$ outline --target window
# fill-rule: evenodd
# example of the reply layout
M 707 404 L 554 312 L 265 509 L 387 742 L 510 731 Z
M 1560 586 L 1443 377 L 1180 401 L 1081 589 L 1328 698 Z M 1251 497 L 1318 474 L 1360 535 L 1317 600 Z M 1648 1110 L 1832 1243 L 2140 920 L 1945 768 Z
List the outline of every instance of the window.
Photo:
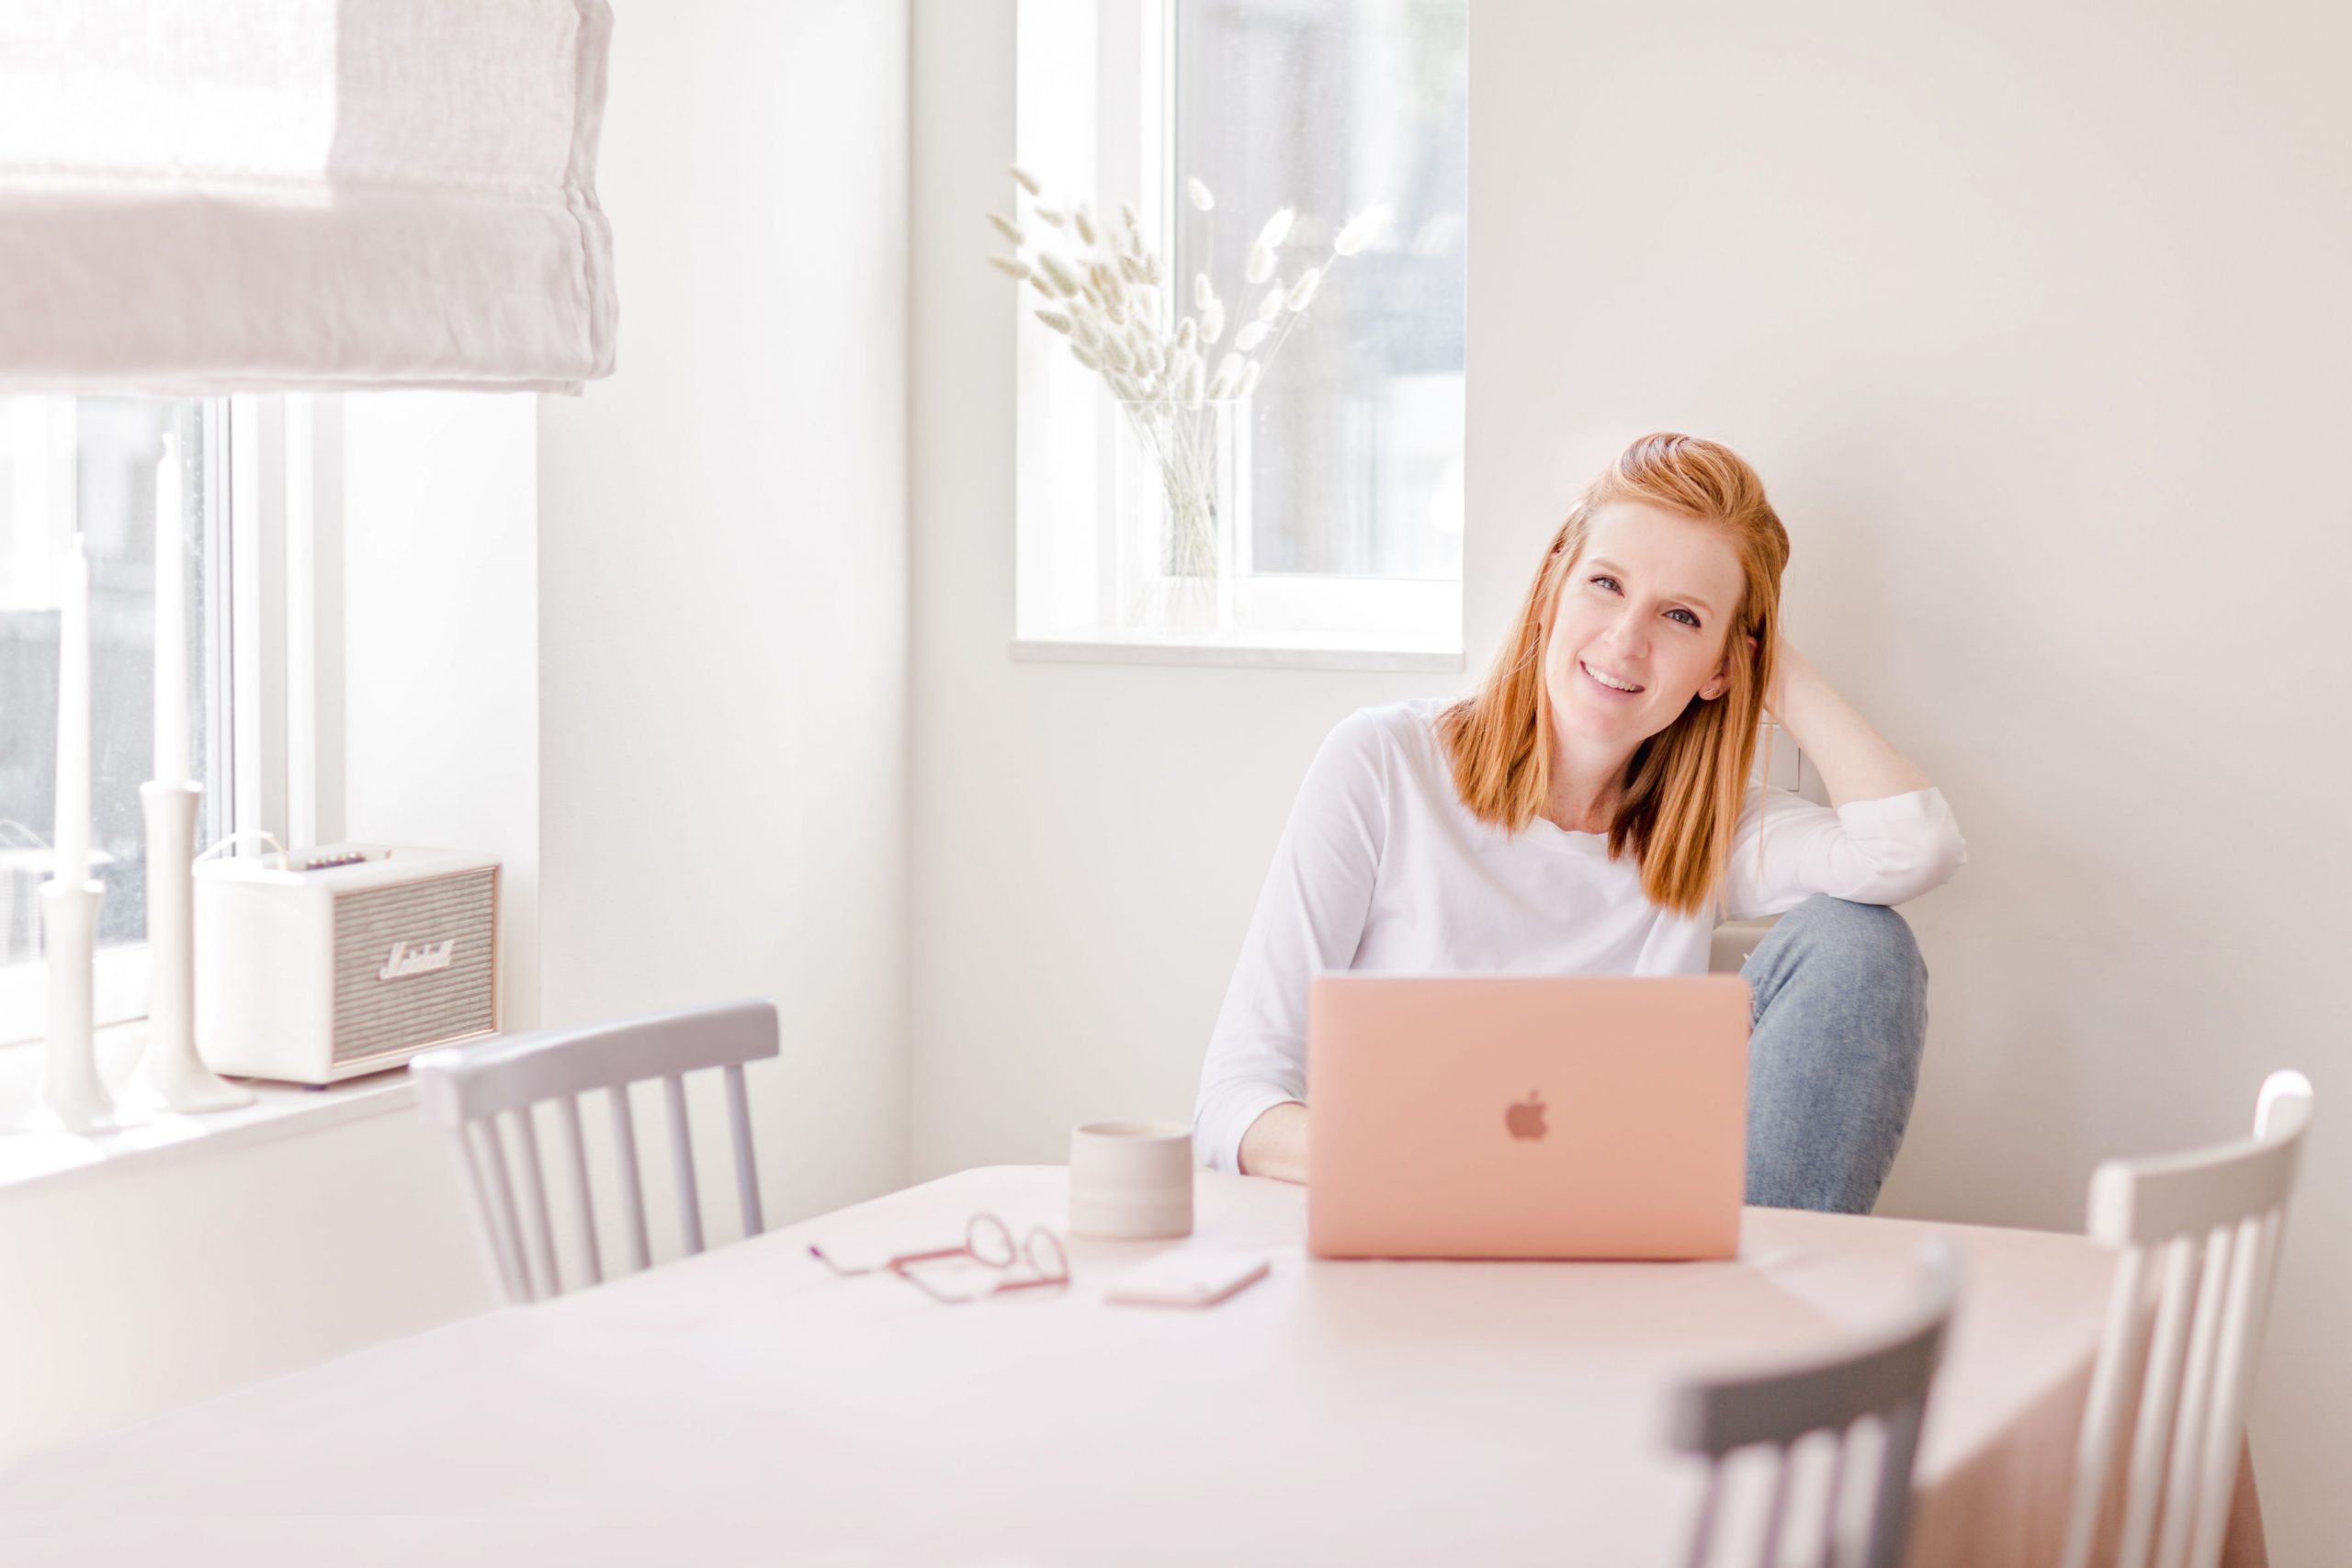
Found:
M 180 454 L 190 775 L 207 785 L 198 828 L 201 843 L 221 834 L 228 797 L 220 738 L 226 733 L 222 575 L 228 441 L 225 401 L 17 396 L 0 400 L 0 713 L 7 716 L 0 732 L 0 1042 L 39 1034 L 43 1007 L 38 888 L 49 876 L 56 783 L 61 564 L 80 532 L 89 567 L 93 875 L 106 886 L 98 934 L 100 1020 L 109 1021 L 143 1011 L 144 826 L 138 787 L 153 775 L 157 479 L 164 433 L 175 433 Z
M 1333 276 L 1321 310 L 1306 312 L 1261 383 L 1253 434 L 1252 528 L 1244 570 L 1287 576 L 1460 581 L 1464 399 L 1465 5 L 1459 0 L 1323 0 L 1277 6 L 1234 0 L 1191 0 L 1175 7 L 1175 169 L 1202 178 L 1218 203 L 1255 216 L 1295 204 L 1302 214 L 1291 243 L 1328 252 L 1332 225 L 1378 201 L 1394 208 L 1395 218 Z M 1253 234 L 1250 223 L 1177 223 L 1176 276 L 1241 275 Z
M 1159 656 L 1171 642 L 1194 641 L 1211 655 L 1457 669 L 1461 646 L 1466 176 L 1466 0 L 1022 0 L 1017 59 L 1017 155 L 1054 192 L 1084 196 L 1104 215 L 1131 201 L 1147 241 L 1170 265 L 1159 301 L 1165 322 L 1191 309 L 1194 276 L 1205 271 L 1238 324 L 1254 317 L 1268 288 L 1242 281 L 1260 226 L 1281 207 L 1295 210 L 1279 282 L 1309 258 L 1329 258 L 1340 226 L 1375 205 L 1391 210 L 1360 250 L 1327 266 L 1320 288 L 1256 379 L 1232 447 L 1236 471 L 1230 626 L 1191 639 L 1120 624 L 1120 433 L 1108 395 L 1037 321 L 1026 288 L 1019 316 L 1016 653 L 1050 657 L 1057 645 Z M 1211 193 L 1206 212 L 1191 198 L 1191 179 Z
M 155 478 L 164 431 L 175 432 L 182 458 L 189 775 L 205 786 L 197 831 L 200 849 L 238 830 L 308 844 L 340 834 L 341 399 L 292 395 L 178 400 L 58 397 L 0 398 L 0 1045 L 40 1036 L 46 1013 L 37 888 L 49 878 L 56 775 L 60 562 L 79 530 L 90 565 L 93 874 L 106 885 L 95 976 L 97 1021 L 104 1025 L 145 1012 L 145 831 L 138 788 L 153 774 Z

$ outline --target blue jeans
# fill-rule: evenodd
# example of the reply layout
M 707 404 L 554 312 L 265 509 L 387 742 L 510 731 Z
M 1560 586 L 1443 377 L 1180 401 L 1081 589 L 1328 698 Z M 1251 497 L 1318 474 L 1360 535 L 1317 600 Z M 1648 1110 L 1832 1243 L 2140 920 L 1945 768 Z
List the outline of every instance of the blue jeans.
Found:
M 1860 1213 L 1870 1212 L 1900 1145 L 1912 1105 L 1926 1029 L 1927 969 L 1906 922 L 1892 908 L 1815 896 L 1783 916 L 1741 966 L 1754 994 L 1749 1063 L 1747 1201 L 1752 1204 Z

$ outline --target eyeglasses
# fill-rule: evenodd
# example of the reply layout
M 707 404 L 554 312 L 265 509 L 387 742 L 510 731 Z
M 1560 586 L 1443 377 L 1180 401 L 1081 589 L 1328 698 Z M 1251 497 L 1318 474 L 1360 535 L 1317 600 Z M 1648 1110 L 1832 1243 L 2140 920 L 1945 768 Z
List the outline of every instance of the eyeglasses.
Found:
M 961 1246 L 896 1255 L 877 1264 L 858 1268 L 844 1267 L 812 1243 L 808 1252 L 837 1276 L 846 1278 L 888 1271 L 944 1303 L 962 1304 L 1009 1292 L 1048 1287 L 1068 1287 L 1070 1278 L 1067 1256 L 1059 1238 L 1043 1227 L 1033 1228 L 1016 1247 L 1012 1229 L 995 1214 L 982 1212 L 970 1216 Z M 913 1269 L 915 1264 L 964 1257 L 989 1268 L 1009 1271 L 986 1289 L 967 1295 L 944 1292 Z M 1016 1265 L 1026 1265 L 1028 1276 L 1011 1274 Z

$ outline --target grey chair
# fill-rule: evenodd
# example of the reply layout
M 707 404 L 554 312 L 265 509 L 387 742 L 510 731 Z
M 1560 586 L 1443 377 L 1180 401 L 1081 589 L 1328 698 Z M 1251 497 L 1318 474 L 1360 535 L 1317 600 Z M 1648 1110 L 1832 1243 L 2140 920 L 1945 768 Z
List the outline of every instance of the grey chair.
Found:
M 1861 1556 L 1862 1568 L 1896 1568 L 1907 1536 L 1913 1467 L 1929 1390 L 1958 1290 L 1959 1263 L 1948 1244 L 1932 1238 L 1919 1249 L 1924 1280 L 1915 1301 L 1894 1324 L 1836 1353 L 1797 1364 L 1701 1382 L 1679 1391 L 1673 1409 L 1671 1440 L 1681 1450 L 1707 1457 L 1712 1465 L 1705 1499 L 1694 1529 L 1689 1561 L 1696 1568 L 1709 1562 L 1724 1509 L 1726 1461 L 1743 1450 L 1769 1449 L 1775 1466 L 1771 1498 L 1755 1561 L 1768 1568 L 1779 1564 L 1792 1493 L 1792 1449 L 1814 1434 L 1829 1434 L 1836 1449 L 1826 1496 L 1820 1562 L 1826 1568 L 1848 1562 L 1837 1529 L 1848 1458 L 1857 1423 L 1874 1416 L 1882 1432 Z
M 684 1248 L 690 1255 L 704 1250 L 704 1237 L 684 1084 L 687 1072 L 716 1067 L 723 1072 L 743 1234 L 763 1231 L 744 1079 L 744 1064 L 779 1055 L 777 1014 L 772 1003 L 758 1001 L 453 1046 L 421 1054 L 409 1064 L 424 1109 L 452 1135 L 479 1235 L 507 1302 L 519 1304 L 562 1292 L 533 1107 L 552 1101 L 564 1134 L 563 1166 L 584 1237 L 582 1254 L 589 1282 L 604 1280 L 580 1107 L 581 1096 L 600 1089 L 608 1097 L 630 1261 L 638 1270 L 650 1266 L 650 1248 L 628 1085 L 658 1077 L 662 1085 Z M 525 1202 L 517 1204 L 507 1146 L 509 1132 Z

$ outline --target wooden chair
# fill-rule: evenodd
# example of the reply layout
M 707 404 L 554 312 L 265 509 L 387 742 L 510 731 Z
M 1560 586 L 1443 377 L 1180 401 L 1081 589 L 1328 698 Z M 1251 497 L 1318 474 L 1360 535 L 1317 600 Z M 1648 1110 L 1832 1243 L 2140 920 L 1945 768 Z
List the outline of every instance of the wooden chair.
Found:
M 2275 1274 L 2285 1213 L 2312 1109 L 2312 1087 L 2300 1072 L 2278 1071 L 2261 1087 L 2253 1138 L 2181 1154 L 2103 1163 L 2093 1174 L 2088 1201 L 2090 1235 L 2121 1252 L 2078 1442 L 2075 1490 L 2064 1559 L 2066 1568 L 2087 1568 L 2126 1409 L 2137 1398 L 2115 1568 L 2142 1568 L 2152 1560 L 2166 1568 L 2210 1568 L 2220 1561 L 2240 1456 L 2245 1407 Z M 2156 1294 L 2152 1330 L 2142 1332 L 2151 1287 Z
M 1826 1433 L 1834 1447 L 1826 1492 L 1819 1563 L 1838 1562 L 1841 1491 L 1857 1423 L 1874 1416 L 1881 1433 L 1866 1525 L 1865 1568 L 1895 1568 L 1908 1529 L 1912 1472 L 1928 1396 L 1958 1290 L 1959 1266 L 1950 1245 L 1932 1238 L 1919 1249 L 1924 1280 L 1917 1297 L 1898 1321 L 1850 1348 L 1808 1362 L 1688 1385 L 1676 1397 L 1670 1437 L 1676 1447 L 1712 1460 L 1708 1489 L 1693 1535 L 1689 1562 L 1695 1568 L 1708 1562 L 1724 1507 L 1727 1461 L 1736 1452 L 1760 1447 L 1772 1450 L 1773 1489 L 1755 1562 L 1769 1568 L 1781 1562 L 1792 1494 L 1792 1451 L 1805 1438 Z
M 684 1248 L 690 1254 L 703 1251 L 703 1231 L 683 1080 L 686 1072 L 713 1067 L 723 1069 L 743 1231 L 747 1236 L 763 1230 L 742 1065 L 778 1055 L 778 1020 L 773 1004 L 754 1002 L 449 1047 L 421 1054 L 409 1064 L 423 1105 L 453 1136 L 478 1229 L 507 1302 L 519 1304 L 562 1292 L 533 1106 L 553 1100 L 565 1134 L 564 1168 L 584 1233 L 583 1257 L 590 1283 L 603 1280 L 579 1101 L 586 1091 L 607 1093 L 631 1262 L 639 1270 L 650 1265 L 629 1084 L 658 1077 L 662 1082 Z M 525 1206 L 516 1205 L 501 1116 L 514 1144 Z

